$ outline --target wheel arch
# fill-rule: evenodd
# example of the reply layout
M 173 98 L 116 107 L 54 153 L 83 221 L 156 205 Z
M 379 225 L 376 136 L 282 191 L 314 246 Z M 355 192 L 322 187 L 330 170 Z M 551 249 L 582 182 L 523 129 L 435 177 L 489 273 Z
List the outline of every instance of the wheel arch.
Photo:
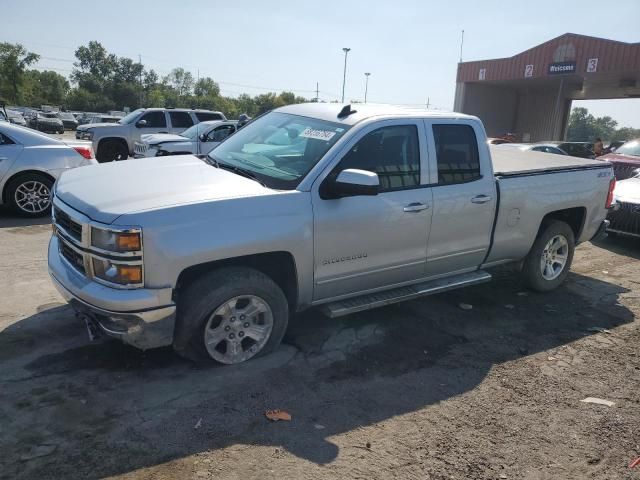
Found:
M 21 177 L 26 175 L 33 174 L 40 175 L 49 179 L 55 184 L 56 179 L 52 175 L 47 172 L 43 170 L 31 169 L 23 170 L 15 173 L 10 177 L 6 180 L 2 186 L 2 194 L 1 198 L 2 200 L 2 204 L 7 204 L 7 194 L 8 186 L 15 180 Z
M 540 235 L 544 228 L 550 221 L 557 220 L 567 223 L 572 229 L 576 243 L 577 243 L 585 224 L 586 216 L 586 207 L 574 207 L 572 208 L 562 209 L 547 213 L 543 218 L 539 227 L 537 235 Z
M 101 146 L 108 142 L 113 141 L 120 143 L 125 147 L 129 155 L 131 153 L 129 147 L 129 145 L 126 138 L 122 137 L 114 136 L 106 136 L 108 137 L 101 138 L 98 142 L 96 152 L 96 157 L 101 147 Z
M 241 266 L 258 270 L 272 279 L 282 290 L 287 300 L 291 312 L 296 311 L 298 303 L 298 276 L 294 256 L 288 251 L 274 251 L 213 261 L 191 266 L 185 269 L 179 274 L 174 291 L 174 301 L 178 301 L 181 292 L 195 280 L 204 274 L 216 269 Z

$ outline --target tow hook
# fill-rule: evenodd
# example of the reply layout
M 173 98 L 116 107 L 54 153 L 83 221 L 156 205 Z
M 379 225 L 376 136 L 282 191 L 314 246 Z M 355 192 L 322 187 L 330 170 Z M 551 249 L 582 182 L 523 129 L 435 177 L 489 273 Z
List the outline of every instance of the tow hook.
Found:
M 84 322 L 87 330 L 88 336 L 90 341 L 93 341 L 100 337 L 100 330 L 93 319 L 89 315 L 78 313 L 75 315 Z

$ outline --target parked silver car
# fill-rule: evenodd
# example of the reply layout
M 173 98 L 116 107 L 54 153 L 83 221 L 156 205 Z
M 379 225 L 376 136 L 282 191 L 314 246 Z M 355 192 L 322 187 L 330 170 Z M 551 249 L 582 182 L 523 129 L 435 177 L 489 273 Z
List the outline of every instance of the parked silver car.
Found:
M 147 134 L 141 136 L 141 141 L 136 141 L 134 147 L 134 158 L 187 154 L 206 155 L 222 141 L 235 132 L 237 128 L 237 121 L 208 121 L 197 124 L 178 134 Z
M 496 146 L 498 148 L 513 148 L 517 149 L 521 151 L 530 151 L 548 153 L 560 155 L 567 155 L 569 154 L 555 145 L 544 143 L 535 144 L 517 143 L 503 143 Z
M 51 189 L 56 179 L 66 170 L 80 166 L 96 164 L 90 142 L 72 142 L 68 144 L 33 130 L 2 122 L 0 128 L 0 204 L 7 204 L 17 213 L 25 216 L 34 217 L 47 215 L 51 207 Z

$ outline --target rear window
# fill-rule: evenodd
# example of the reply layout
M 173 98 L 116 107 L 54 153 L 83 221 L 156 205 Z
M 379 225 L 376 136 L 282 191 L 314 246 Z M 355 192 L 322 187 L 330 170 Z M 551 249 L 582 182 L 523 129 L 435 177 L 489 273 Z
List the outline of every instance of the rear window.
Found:
M 189 113 L 185 112 L 169 112 L 169 115 L 171 122 L 173 128 L 188 128 L 193 126 L 193 121 Z
M 481 177 L 478 149 L 475 133 L 472 127 L 468 125 L 446 124 L 433 125 L 438 169 L 438 184 L 452 184 L 472 181 Z
M 215 120 L 224 120 L 224 118 L 221 114 L 217 113 L 201 112 L 195 112 L 197 119 L 201 122 Z

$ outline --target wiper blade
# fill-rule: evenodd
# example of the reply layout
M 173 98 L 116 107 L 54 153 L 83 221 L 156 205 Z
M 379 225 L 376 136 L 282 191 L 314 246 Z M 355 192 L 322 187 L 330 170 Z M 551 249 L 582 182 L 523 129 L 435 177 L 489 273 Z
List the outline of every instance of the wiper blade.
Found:
M 226 169 L 244 177 L 251 179 L 255 181 L 264 187 L 267 187 L 265 183 L 260 180 L 257 176 L 248 170 L 232 165 L 224 163 L 220 163 L 216 161 L 218 168 Z

